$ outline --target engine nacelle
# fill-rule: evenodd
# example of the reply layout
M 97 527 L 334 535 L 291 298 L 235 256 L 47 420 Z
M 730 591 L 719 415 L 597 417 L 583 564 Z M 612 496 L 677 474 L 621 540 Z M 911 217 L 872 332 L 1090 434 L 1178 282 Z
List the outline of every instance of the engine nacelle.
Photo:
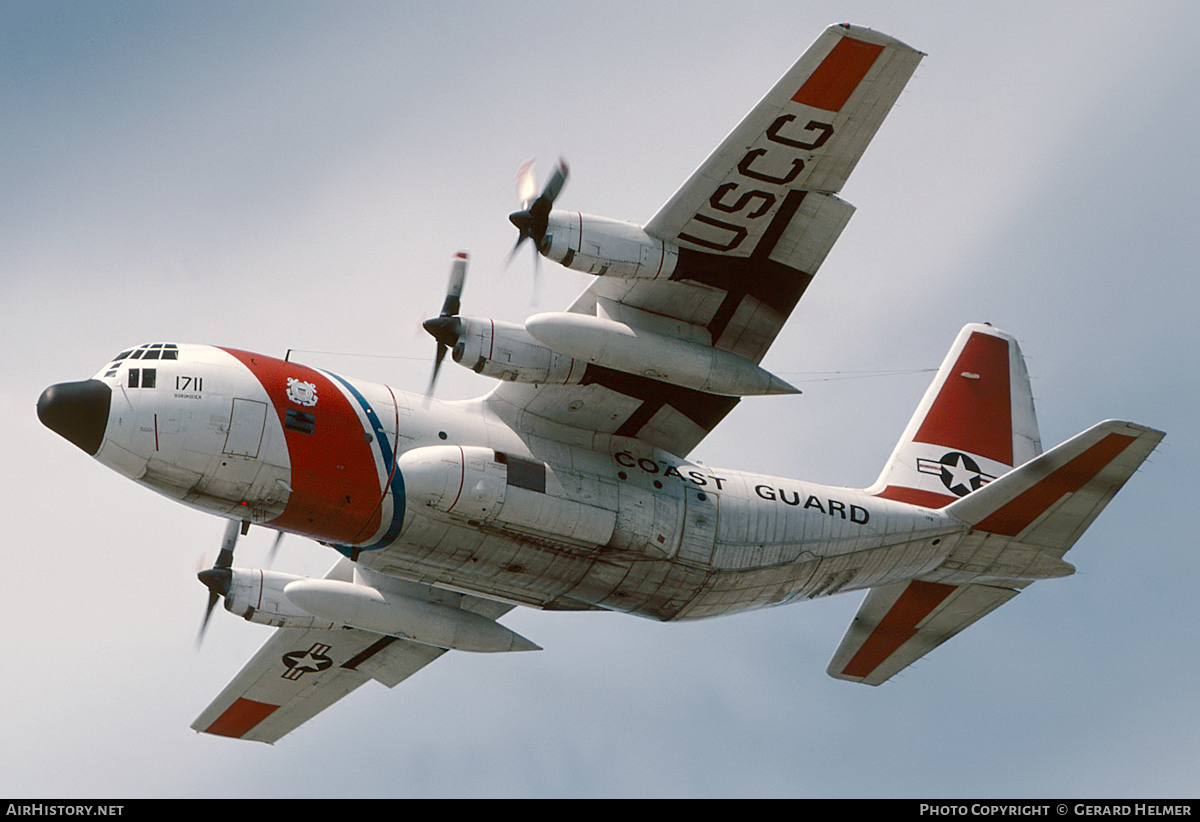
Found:
M 576 362 L 572 357 L 553 351 L 530 335 L 521 324 L 491 320 L 486 318 L 460 317 L 462 333 L 452 351 L 452 358 L 458 363 L 478 373 L 501 380 L 540 384 L 573 384 L 579 381 L 583 373 L 583 364 Z
M 574 212 L 552 211 L 549 215 L 545 239 L 540 250 L 545 256 L 567 267 L 594 275 L 644 279 L 667 278 L 674 272 L 680 251 L 676 244 L 652 237 L 640 226 L 633 223 Z
M 300 576 L 269 570 L 232 568 L 230 586 L 225 598 L 225 609 L 252 622 L 278 627 L 313 628 L 326 628 L 335 627 L 334 623 L 317 617 L 293 603 L 284 593 L 284 589 L 288 584 L 307 578 Z

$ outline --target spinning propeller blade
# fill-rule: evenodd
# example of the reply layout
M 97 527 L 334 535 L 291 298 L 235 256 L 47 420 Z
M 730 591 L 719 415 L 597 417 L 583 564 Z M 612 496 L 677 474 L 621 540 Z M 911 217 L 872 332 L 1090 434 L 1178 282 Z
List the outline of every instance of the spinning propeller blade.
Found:
M 517 190 L 522 209 L 509 215 L 510 220 L 518 230 L 518 238 L 509 255 L 506 266 L 511 262 L 526 239 L 533 239 L 535 248 L 533 262 L 533 285 L 530 304 L 536 304 L 539 289 L 540 255 L 545 246 L 549 215 L 555 201 L 564 186 L 569 173 L 565 160 L 561 158 L 541 194 L 534 198 L 537 186 L 533 160 L 528 161 L 519 168 L 517 175 Z
M 446 296 L 439 316 L 425 321 L 421 326 L 437 340 L 437 346 L 434 366 L 426 396 L 432 396 L 440 368 L 447 351 L 456 345 L 463 332 L 463 325 L 459 315 L 468 259 L 467 252 L 459 252 L 453 260 Z
M 555 201 L 564 186 L 569 173 L 565 162 L 561 158 L 541 194 L 531 201 L 530 196 L 536 189 L 536 181 L 532 161 L 525 163 L 517 173 L 518 196 L 522 204 L 522 210 L 509 214 L 509 220 L 518 228 L 519 236 L 509 257 L 510 261 L 525 239 L 532 239 L 536 249 L 540 251 L 545 241 L 548 217 Z
M 527 209 L 535 198 L 537 193 L 536 174 L 534 170 L 535 161 L 531 159 L 525 163 L 519 168 L 516 176 L 518 200 L 521 204 L 522 209 Z
M 198 646 L 202 641 L 210 618 L 215 606 L 221 597 L 228 594 L 232 580 L 231 570 L 234 550 L 242 525 L 239 520 L 228 520 L 218 556 L 212 568 L 198 573 L 197 577 L 209 590 L 208 602 L 197 640 Z
M 268 568 L 273 565 L 279 547 L 285 534 L 283 531 L 278 531 L 275 537 L 268 554 L 267 563 Z

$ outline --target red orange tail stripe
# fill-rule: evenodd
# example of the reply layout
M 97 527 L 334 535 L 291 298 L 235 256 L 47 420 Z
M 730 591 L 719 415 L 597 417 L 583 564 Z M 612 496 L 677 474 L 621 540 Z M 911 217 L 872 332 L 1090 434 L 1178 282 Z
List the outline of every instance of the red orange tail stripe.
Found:
M 920 623 L 955 590 L 955 586 L 913 580 L 904 591 L 843 670 L 843 675 L 864 678 L 868 676 L 893 653 L 916 634 Z
M 1066 494 L 1077 491 L 1091 480 L 1137 438 L 1116 434 L 1110 434 L 1100 441 L 994 512 L 976 525 L 975 529 L 1006 536 L 1015 536 L 1019 534 Z
M 1013 466 L 1012 406 L 1009 367 L 1009 344 L 1004 338 L 974 332 L 969 338 L 915 436 L 916 441 L 963 451 Z

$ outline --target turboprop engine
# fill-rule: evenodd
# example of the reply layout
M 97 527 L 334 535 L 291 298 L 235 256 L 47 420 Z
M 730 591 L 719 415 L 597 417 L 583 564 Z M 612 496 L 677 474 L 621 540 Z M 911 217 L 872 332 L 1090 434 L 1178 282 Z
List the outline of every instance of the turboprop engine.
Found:
M 502 380 L 539 384 L 577 384 L 583 379 L 587 362 L 711 393 L 731 396 L 800 393 L 795 387 L 740 356 L 702 344 L 684 340 L 603 317 L 565 312 L 536 314 L 523 325 L 484 318 L 455 316 L 430 320 L 443 345 L 451 346 L 454 361 L 480 374 Z
M 598 276 L 646 279 L 667 278 L 674 272 L 680 249 L 676 244 L 649 236 L 641 226 L 628 222 L 574 212 L 554 211 L 548 215 L 544 239 L 538 248 L 545 256 L 569 268 Z
M 476 372 L 501 380 L 538 384 L 577 384 L 584 381 L 587 363 L 704 392 L 727 396 L 798 393 L 798 389 L 739 355 L 716 347 L 708 330 L 655 315 L 626 308 L 620 317 L 611 316 L 602 299 L 597 300 L 596 315 L 572 312 L 537 314 L 523 325 L 459 315 L 466 267 L 466 253 L 456 255 L 441 314 L 422 325 L 439 342 L 430 393 L 446 351 L 452 351 L 455 362 Z M 529 163 L 518 176 L 524 209 L 509 216 L 520 232 L 514 254 L 526 239 L 534 240 L 538 252 L 562 265 L 597 276 L 637 279 L 671 278 L 681 254 L 678 245 L 649 235 L 640 224 L 573 212 L 550 210 L 567 177 L 566 164 L 561 162 L 541 195 L 532 200 L 535 185 Z M 663 323 L 675 326 L 662 334 Z
M 451 352 L 454 361 L 480 374 L 502 380 L 540 384 L 578 384 L 584 368 L 570 356 L 552 350 L 537 340 L 520 324 L 483 318 L 458 317 L 457 338 Z
M 614 219 L 552 209 L 567 180 L 568 170 L 565 162 L 560 160 L 542 192 L 535 198 L 537 187 L 532 161 L 525 164 L 518 173 L 518 191 L 523 208 L 509 217 L 519 232 L 514 254 L 526 239 L 532 239 L 539 253 L 567 267 L 591 274 L 631 278 L 648 278 L 669 277 L 674 271 L 679 255 L 678 245 L 649 236 L 640 225 Z
M 466 271 L 467 255 L 461 251 L 454 260 L 442 310 L 439 316 L 424 321 L 423 326 L 437 341 L 436 358 L 428 392 L 432 394 L 446 352 L 451 352 L 454 361 L 478 373 L 501 380 L 540 384 L 572 384 L 580 382 L 584 368 L 570 356 L 553 350 L 537 340 L 520 324 L 459 315 Z

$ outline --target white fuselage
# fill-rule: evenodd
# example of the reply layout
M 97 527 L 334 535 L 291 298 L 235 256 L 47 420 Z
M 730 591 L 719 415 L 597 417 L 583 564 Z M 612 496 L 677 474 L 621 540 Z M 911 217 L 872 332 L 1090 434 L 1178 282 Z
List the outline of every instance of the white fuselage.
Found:
M 374 570 L 433 585 L 544 608 L 620 610 L 658 619 L 699 618 L 909 579 L 936 568 L 949 553 L 963 526 L 938 512 L 852 490 L 699 465 L 622 436 L 521 434 L 485 401 L 442 402 L 256 354 L 202 345 L 178 345 L 173 359 L 148 359 L 148 346 L 110 364 L 95 377 L 113 391 L 98 460 L 149 488 L 204 511 L 314 538 Z

